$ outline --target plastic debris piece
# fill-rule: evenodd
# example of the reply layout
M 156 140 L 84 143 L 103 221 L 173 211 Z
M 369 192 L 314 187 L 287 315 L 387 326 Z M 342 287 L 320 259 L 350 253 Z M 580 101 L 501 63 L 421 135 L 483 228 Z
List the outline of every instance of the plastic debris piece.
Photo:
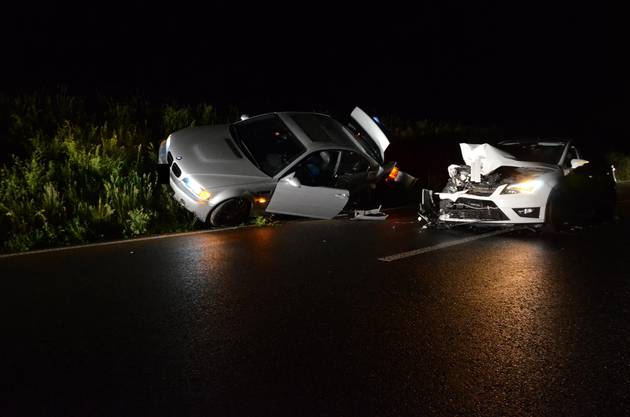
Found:
M 365 210 L 354 210 L 354 217 L 351 218 L 351 220 L 385 220 L 388 216 L 388 215 L 380 211 L 382 206 L 380 204 L 379 207 L 375 209 Z
M 434 226 L 437 222 L 439 214 L 437 205 L 434 200 L 434 195 L 435 193 L 431 190 L 425 189 L 421 189 L 421 199 L 420 204 L 418 210 L 418 216 L 417 220 L 421 225 L 424 228 L 428 226 Z

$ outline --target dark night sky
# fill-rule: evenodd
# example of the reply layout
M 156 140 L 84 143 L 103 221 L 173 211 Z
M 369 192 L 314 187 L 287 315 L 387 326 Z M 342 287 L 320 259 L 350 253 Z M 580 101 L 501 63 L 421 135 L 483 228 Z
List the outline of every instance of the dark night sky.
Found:
M 629 91 L 628 68 L 622 60 L 627 51 L 621 11 L 603 6 L 557 5 L 499 1 L 451 2 L 444 1 L 410 6 L 340 7 L 340 3 L 305 2 L 288 5 L 218 5 L 201 7 L 174 2 L 162 7 L 129 3 L 123 7 L 86 5 L 82 8 L 31 7 L 2 14 L 2 41 L 5 54 L 1 90 L 12 92 L 64 84 L 74 93 L 87 95 L 140 93 L 152 96 L 235 104 L 249 112 L 287 109 L 344 111 L 358 104 L 380 114 L 393 113 L 412 118 L 437 118 L 481 124 L 516 125 L 567 131 L 608 129 L 607 135 L 625 134 Z

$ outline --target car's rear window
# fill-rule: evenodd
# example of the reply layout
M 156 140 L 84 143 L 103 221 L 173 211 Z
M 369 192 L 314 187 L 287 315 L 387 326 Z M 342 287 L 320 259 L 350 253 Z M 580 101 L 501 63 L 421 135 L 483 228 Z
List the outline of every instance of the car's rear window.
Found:
M 328 143 L 346 146 L 354 146 L 352 141 L 348 136 L 348 134 L 340 123 L 328 116 L 308 113 L 294 113 L 289 115 L 301 129 L 313 142 Z

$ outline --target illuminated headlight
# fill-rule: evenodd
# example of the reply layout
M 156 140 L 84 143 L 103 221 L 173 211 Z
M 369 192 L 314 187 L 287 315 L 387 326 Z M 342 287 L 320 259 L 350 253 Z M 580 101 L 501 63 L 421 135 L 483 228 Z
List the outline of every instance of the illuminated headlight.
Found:
M 508 185 L 502 192 L 502 194 L 533 194 L 543 186 L 544 182 L 538 178 L 534 180 L 530 180 L 514 184 Z
M 170 148 L 171 139 L 171 135 L 169 135 L 166 140 L 166 150 L 168 151 Z
M 192 178 L 188 176 L 183 176 L 182 181 L 187 188 L 201 200 L 205 201 L 209 200 L 212 194 L 208 191 Z

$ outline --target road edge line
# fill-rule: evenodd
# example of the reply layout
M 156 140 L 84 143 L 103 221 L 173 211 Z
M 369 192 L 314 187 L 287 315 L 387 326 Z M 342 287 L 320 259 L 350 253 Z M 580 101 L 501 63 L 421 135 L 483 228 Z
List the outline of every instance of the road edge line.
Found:
M 99 242 L 76 245 L 51 248 L 29 251 L 4 254 L 0 254 L 0 259 L 14 257 L 40 254 L 93 247 L 106 246 L 156 240 L 174 237 L 180 237 L 225 231 L 240 229 L 244 229 L 259 226 L 253 225 L 248 225 L 244 226 L 238 226 L 215 229 L 203 230 L 184 232 L 172 233 L 128 239 L 124 239 L 104 242 Z

